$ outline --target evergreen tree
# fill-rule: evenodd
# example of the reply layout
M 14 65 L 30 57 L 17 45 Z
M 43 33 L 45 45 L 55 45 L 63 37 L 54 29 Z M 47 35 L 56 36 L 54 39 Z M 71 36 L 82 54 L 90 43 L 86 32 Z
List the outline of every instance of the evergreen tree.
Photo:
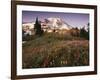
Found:
M 88 23 L 87 26 L 88 27 L 87 38 L 89 41 L 89 29 L 90 23 Z
M 80 37 L 87 39 L 88 39 L 88 35 L 86 29 L 85 31 L 84 27 L 80 29 Z
M 34 25 L 35 35 L 37 35 L 41 36 L 43 34 L 43 30 L 41 29 L 41 25 L 38 20 L 38 16 L 36 19 L 36 21 Z

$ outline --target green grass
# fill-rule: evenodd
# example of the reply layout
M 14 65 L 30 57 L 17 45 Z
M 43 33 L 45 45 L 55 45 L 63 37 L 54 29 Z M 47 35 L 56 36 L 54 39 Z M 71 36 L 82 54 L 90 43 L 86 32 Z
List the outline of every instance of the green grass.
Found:
M 34 37 L 30 39 L 30 40 L 23 44 L 22 50 L 23 54 L 22 53 L 23 57 L 22 58 L 23 68 L 38 68 L 55 67 L 59 67 L 76 66 L 84 66 L 89 65 L 89 41 L 81 38 L 79 37 L 75 37 L 68 35 L 63 34 L 63 35 L 55 33 L 47 33 L 40 37 L 32 36 Z

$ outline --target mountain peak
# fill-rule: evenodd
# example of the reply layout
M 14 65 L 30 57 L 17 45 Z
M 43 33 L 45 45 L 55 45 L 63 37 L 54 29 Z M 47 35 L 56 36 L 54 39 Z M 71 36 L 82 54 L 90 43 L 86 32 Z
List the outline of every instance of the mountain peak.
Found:
M 56 29 L 58 29 L 63 30 L 61 29 L 70 30 L 72 27 L 71 26 L 60 18 L 58 17 L 50 17 L 45 19 L 41 21 L 40 21 L 42 29 L 43 28 Z M 34 26 L 35 22 L 31 22 L 33 23 L 27 23 L 23 24 L 23 27 L 28 26 L 32 28 L 33 27 L 34 29 Z
M 63 21 L 61 18 L 53 17 L 51 17 L 46 19 L 45 18 L 44 23 L 52 28 L 67 29 L 67 30 L 71 29 L 71 26 Z

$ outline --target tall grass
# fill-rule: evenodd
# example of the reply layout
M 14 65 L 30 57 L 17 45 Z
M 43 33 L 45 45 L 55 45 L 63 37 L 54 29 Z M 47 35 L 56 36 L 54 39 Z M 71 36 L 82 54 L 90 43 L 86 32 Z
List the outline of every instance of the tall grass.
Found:
M 63 35 L 55 33 L 47 33 L 49 34 L 44 34 L 44 35 L 40 37 L 32 36 L 36 38 L 34 38 L 30 40 L 25 43 L 24 43 L 22 48 L 23 54 L 22 53 L 23 57 L 22 58 L 23 68 L 37 68 L 54 67 L 62 67 L 66 66 L 64 67 L 71 66 L 84 66 L 89 65 L 89 41 L 81 38 L 79 37 L 74 37 L 69 35 L 63 34 Z

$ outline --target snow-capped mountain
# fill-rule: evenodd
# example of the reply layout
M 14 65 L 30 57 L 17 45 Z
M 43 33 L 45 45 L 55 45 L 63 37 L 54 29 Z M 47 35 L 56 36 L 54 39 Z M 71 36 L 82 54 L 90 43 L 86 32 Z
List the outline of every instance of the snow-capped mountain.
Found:
M 53 18 L 48 18 L 38 22 L 41 24 L 41 28 L 42 28 L 44 32 L 46 32 L 50 33 L 55 31 L 56 32 L 66 33 L 66 31 L 70 30 L 72 27 L 67 23 L 62 20 L 63 19 L 57 18 L 55 18 L 51 17 Z M 24 23 L 22 24 L 22 28 L 25 33 L 25 35 L 30 34 L 28 35 L 33 35 L 34 33 L 34 26 L 35 22 L 32 22 L 28 23 Z
M 71 29 L 71 26 L 69 25 L 59 18 L 46 18 L 48 19 L 44 19 L 43 24 L 44 25 L 47 27 L 51 28 L 52 29 L 67 29 L 67 30 Z
M 25 29 L 30 28 L 28 29 L 33 29 L 34 27 L 35 22 L 30 22 L 32 23 L 24 23 L 22 24 L 22 28 Z
M 42 20 L 44 21 L 40 21 L 42 29 L 43 28 L 56 29 L 63 29 L 70 30 L 72 27 L 68 24 L 64 22 L 64 21 L 59 18 L 55 18 L 51 17 L 53 18 L 49 18 Z M 34 26 L 35 22 L 31 22 L 33 23 L 25 23 L 23 24 L 23 28 L 29 27 L 27 28 L 31 29 L 35 27 Z

